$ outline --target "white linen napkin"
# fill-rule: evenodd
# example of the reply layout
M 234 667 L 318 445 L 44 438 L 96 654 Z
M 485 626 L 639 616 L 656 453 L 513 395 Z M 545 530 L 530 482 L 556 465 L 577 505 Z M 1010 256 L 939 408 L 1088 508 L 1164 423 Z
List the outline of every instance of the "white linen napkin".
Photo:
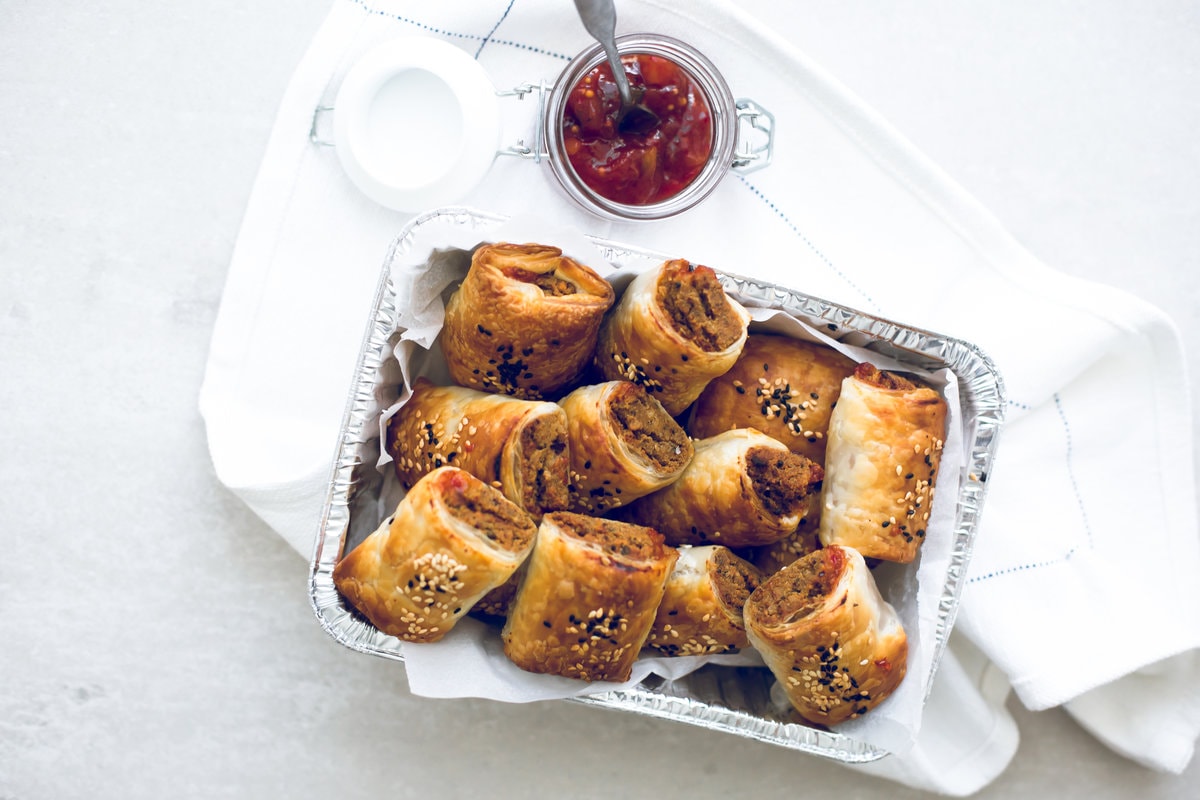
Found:
M 1015 751 L 1017 732 L 1003 705 L 1010 685 L 1030 709 L 1063 705 L 1080 723 L 1117 752 L 1158 770 L 1183 771 L 1200 733 L 1200 606 L 1193 578 L 1200 569 L 1188 386 L 1177 333 L 1163 314 L 1132 296 L 1057 273 L 1020 248 L 991 216 L 828 75 L 777 35 L 721 1 L 622 0 L 620 31 L 655 31 L 686 40 L 712 58 L 738 96 L 749 96 L 776 114 L 774 164 L 747 177 L 731 175 L 704 204 L 678 217 L 649 224 L 604 223 L 566 204 L 544 165 L 502 157 L 463 204 L 507 214 L 535 211 L 560 224 L 789 286 L 843 304 L 974 342 L 992 356 L 1004 377 L 1010 404 L 955 635 L 936 681 L 916 748 L 863 769 L 912 785 L 959 796 L 975 791 L 1001 772 Z M 200 400 L 217 476 L 302 554 L 310 555 L 358 348 L 387 245 L 410 216 L 385 210 L 363 197 L 346 178 L 332 149 L 309 142 L 315 107 L 330 103 L 341 78 L 359 55 L 381 40 L 417 34 L 443 38 L 477 58 L 498 89 L 554 77 L 589 40 L 567 2 L 471 0 L 442 5 L 403 0 L 337 0 L 285 94 L 233 255 Z

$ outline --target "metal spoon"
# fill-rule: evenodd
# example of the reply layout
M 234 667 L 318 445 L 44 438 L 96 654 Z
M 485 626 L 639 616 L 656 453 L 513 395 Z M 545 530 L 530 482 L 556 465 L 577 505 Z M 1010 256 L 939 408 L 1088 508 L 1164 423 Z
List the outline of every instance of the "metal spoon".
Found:
M 621 106 L 617 116 L 617 130 L 623 133 L 644 134 L 658 124 L 659 117 L 646 106 L 634 101 L 631 88 L 615 43 L 616 12 L 613 0 L 574 0 L 576 8 L 585 28 L 603 47 L 617 85 L 621 100 Z

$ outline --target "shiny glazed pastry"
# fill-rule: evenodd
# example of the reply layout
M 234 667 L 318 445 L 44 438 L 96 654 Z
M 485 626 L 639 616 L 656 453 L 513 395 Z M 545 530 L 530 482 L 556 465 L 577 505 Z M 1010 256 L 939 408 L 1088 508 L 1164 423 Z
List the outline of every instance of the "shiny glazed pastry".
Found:
M 592 357 L 602 318 L 614 301 L 613 287 L 589 267 L 563 255 L 560 249 L 543 245 L 498 243 L 480 246 L 474 253 L 468 274 L 448 302 L 440 343 L 453 381 L 468 388 L 532 399 L 551 396 L 574 382 Z
M 502 637 L 506 656 L 523 670 L 591 681 L 626 681 L 651 628 L 667 581 L 678 554 L 663 543 L 662 537 L 648 528 L 566 512 L 554 512 L 543 517 L 521 584 L 510 606 Z
M 479 599 L 508 580 L 531 550 L 537 529 L 528 515 L 493 488 L 460 469 L 445 466 L 421 478 L 401 501 L 394 514 L 337 564 L 333 573 L 334 584 L 346 599 L 382 631 L 410 642 L 433 642 L 442 638 Z
M 735 363 L 747 336 L 749 315 L 742 306 L 726 295 L 713 269 L 674 259 L 641 274 L 631 282 L 603 324 L 596 352 L 596 366 L 607 380 L 625 379 L 640 385 L 656 397 L 673 417 L 680 414 L 695 400 L 710 380 L 725 373 Z
M 704 655 L 735 652 L 749 646 L 742 617 L 745 602 L 763 579 L 758 569 L 724 546 L 680 547 L 680 554 L 669 579 L 647 644 L 669 656 Z
M 749 640 L 761 655 L 801 717 L 813 724 L 829 726 L 863 715 L 892 694 L 904 678 L 907 664 L 907 638 L 895 610 L 883 599 L 861 555 L 854 549 L 835 545 L 809 554 L 770 577 L 749 597 L 743 613 Z
M 441 466 L 458 466 L 503 492 L 507 498 L 536 517 L 547 511 L 566 509 L 568 501 L 567 487 L 569 462 L 565 413 L 556 404 L 546 401 L 530 401 L 453 386 L 437 387 L 425 378 L 417 378 L 411 397 L 388 422 L 386 448 L 393 461 L 397 478 L 407 490 L 424 475 Z
M 570 510 L 585 513 L 598 513 L 625 504 L 671 483 L 680 475 L 693 456 L 693 445 L 690 438 L 655 398 L 638 385 L 622 380 L 579 387 L 558 402 L 567 414 L 569 450 L 571 461 Z
M 657 529 L 671 545 L 721 544 L 730 547 L 747 547 L 772 544 L 795 531 L 810 505 L 816 502 L 822 477 L 822 468 L 809 459 L 789 451 L 785 445 L 753 429 L 737 429 L 694 442 L 695 455 L 680 477 L 672 484 L 619 510 L 619 518 Z
M 934 389 L 863 363 L 844 381 L 841 396 L 831 418 L 819 532 L 821 543 L 852 546 L 866 557 L 904 563 L 914 560 L 926 534 L 946 429 L 947 403 Z
M 855 362 L 828 346 L 774 334 L 750 334 L 738 360 L 728 372 L 710 382 L 693 407 L 687 426 L 690 435 L 703 438 L 734 428 L 753 427 L 784 443 L 792 450 L 823 464 L 830 413 L 841 392 L 842 381 L 854 371 Z

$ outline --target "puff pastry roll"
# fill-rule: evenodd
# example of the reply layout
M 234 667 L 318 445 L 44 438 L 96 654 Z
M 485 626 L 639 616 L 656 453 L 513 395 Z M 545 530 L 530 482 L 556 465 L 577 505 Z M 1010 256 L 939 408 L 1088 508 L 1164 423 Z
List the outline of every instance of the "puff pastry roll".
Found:
M 709 383 L 692 408 L 687 425 L 688 433 L 700 439 L 734 428 L 753 427 L 784 443 L 792 450 L 823 464 L 830 413 L 840 396 L 842 381 L 855 370 L 855 362 L 829 346 L 773 334 L 750 334 L 738 360 L 728 372 Z
M 559 248 L 534 244 L 484 244 L 475 250 L 468 274 L 447 303 L 441 346 L 453 380 L 464 387 L 532 399 L 550 396 L 575 381 L 591 359 L 603 317 L 614 301 L 613 287 L 590 267 L 563 255 Z
M 618 513 L 621 519 L 656 528 L 670 544 L 720 544 L 730 547 L 746 547 L 772 544 L 796 530 L 811 496 L 818 492 L 823 474 L 820 466 L 803 456 L 790 452 L 784 444 L 754 429 L 736 429 L 694 443 L 695 455 L 680 477 L 669 486 L 632 503 Z
M 913 561 L 925 537 L 946 430 L 947 403 L 936 390 L 863 363 L 844 382 L 841 395 L 831 419 L 819 532 L 821 543 L 852 546 L 865 557 L 905 563 Z
M 445 466 L 421 478 L 400 502 L 394 514 L 337 564 L 332 575 L 336 586 L 345 598 L 382 631 L 410 642 L 432 642 L 441 639 L 479 599 L 508 580 L 531 550 L 537 529 L 529 516 L 495 489 L 461 469 Z
M 627 379 L 652 392 L 672 416 L 679 415 L 697 398 L 708 382 L 733 367 L 747 336 L 749 315 L 741 305 L 727 296 L 712 268 L 692 264 L 685 260 L 671 260 L 634 278 L 602 325 L 596 353 L 596 366 L 606 379 Z
M 690 462 L 694 451 L 691 439 L 655 398 L 639 385 L 621 380 L 580 387 L 559 401 L 567 416 L 569 450 L 571 462 L 570 510 L 596 514 L 627 503 L 673 482 Z
M 742 617 L 745 602 L 761 581 L 762 575 L 756 567 L 737 556 L 725 546 L 683 547 L 667 584 L 647 644 L 669 656 L 702 655 L 734 652 L 749 646 Z
M 585 680 L 625 681 L 651 629 L 668 578 L 679 553 L 664 544 L 661 536 L 648 528 L 566 512 L 554 512 L 543 517 L 527 567 L 501 634 L 506 655 L 521 669 Z
M 883 599 L 862 556 L 853 549 L 834 545 L 810 554 L 765 580 L 749 597 L 743 613 L 749 639 L 782 686 L 795 710 L 809 723 L 830 726 L 864 714 L 892 694 L 905 676 L 908 650 L 906 634 L 893 607 Z
M 554 403 L 491 394 L 456 386 L 436 386 L 425 378 L 417 378 L 410 398 L 387 423 L 386 449 L 393 459 L 396 476 L 407 490 L 422 476 L 441 466 L 458 466 L 502 491 L 507 498 L 536 517 L 547 511 L 567 509 L 569 460 L 565 412 Z

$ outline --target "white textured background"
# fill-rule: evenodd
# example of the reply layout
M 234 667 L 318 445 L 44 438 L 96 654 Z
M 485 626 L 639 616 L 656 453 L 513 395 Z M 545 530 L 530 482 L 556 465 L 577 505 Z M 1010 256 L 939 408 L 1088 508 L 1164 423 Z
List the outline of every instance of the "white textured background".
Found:
M 706 796 L 908 798 L 920 795 L 811 758 L 726 735 L 562 703 L 529 707 L 411 698 L 398 665 L 346 651 L 322 633 L 308 609 L 304 562 L 219 486 L 211 471 L 196 403 L 211 328 L 242 211 L 287 79 L 328 8 L 327 0 L 213 0 L 199 4 L 8 0 L 0 4 L 0 798 L 463 796 Z M 1200 367 L 1200 7 L 1192 0 L 973 0 L 827 0 L 785 3 L 743 0 L 874 107 L 981 201 L 1034 253 L 1058 269 L 1122 287 L 1163 307 L 1181 327 L 1193 376 Z M 1017 712 L 1023 743 L 1011 768 L 979 797 L 1192 799 L 1200 795 L 1200 763 L 1180 777 L 1152 774 L 1109 753 L 1060 712 Z

